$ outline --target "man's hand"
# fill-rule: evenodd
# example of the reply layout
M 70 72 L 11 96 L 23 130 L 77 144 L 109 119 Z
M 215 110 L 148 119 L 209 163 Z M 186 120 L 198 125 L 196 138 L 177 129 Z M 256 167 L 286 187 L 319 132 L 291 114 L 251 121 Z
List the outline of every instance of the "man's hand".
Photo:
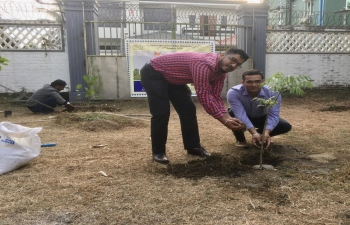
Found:
M 227 119 L 224 125 L 228 128 L 234 130 L 245 130 L 246 128 L 245 126 L 239 119 L 235 118 L 229 118 L 231 119 Z
M 68 103 L 65 105 L 63 106 L 68 110 L 66 111 L 71 112 L 75 110 L 75 108 L 72 104 Z
M 264 148 L 265 150 L 270 146 L 271 142 L 271 137 L 267 134 L 264 135 L 264 136 L 258 133 L 254 133 L 253 135 L 252 133 L 252 142 L 255 146 L 259 148 L 261 147 L 261 143 L 262 143 L 264 137 Z

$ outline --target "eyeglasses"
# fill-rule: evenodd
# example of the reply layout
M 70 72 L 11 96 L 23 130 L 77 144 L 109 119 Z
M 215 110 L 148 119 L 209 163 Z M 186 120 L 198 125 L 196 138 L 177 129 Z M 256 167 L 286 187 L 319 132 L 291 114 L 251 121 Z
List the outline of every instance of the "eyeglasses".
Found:
M 225 55 L 231 60 L 232 64 L 235 64 L 237 69 L 242 68 L 241 64 L 242 66 L 242 64 L 238 62 L 238 60 L 234 57 L 230 56 L 227 54 Z

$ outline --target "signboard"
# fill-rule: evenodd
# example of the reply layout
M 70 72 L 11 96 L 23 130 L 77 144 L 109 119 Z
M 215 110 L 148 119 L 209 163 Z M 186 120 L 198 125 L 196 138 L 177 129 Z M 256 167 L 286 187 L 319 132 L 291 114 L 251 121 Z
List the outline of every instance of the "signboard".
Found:
M 215 51 L 215 41 L 172 40 L 139 39 L 126 39 L 126 56 L 128 72 L 129 79 L 130 83 L 131 97 L 147 97 L 146 93 L 141 83 L 141 78 L 140 71 L 143 66 L 151 59 L 158 56 L 170 53 L 179 52 L 200 52 L 207 53 Z M 192 95 L 195 95 L 195 91 L 193 86 L 188 84 L 192 91 Z

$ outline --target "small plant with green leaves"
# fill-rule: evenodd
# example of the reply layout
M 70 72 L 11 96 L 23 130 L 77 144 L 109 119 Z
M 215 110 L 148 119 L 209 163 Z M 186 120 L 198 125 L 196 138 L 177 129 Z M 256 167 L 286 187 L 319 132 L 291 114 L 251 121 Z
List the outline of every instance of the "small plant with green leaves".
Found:
M 258 107 L 266 107 L 267 113 L 263 129 L 262 134 L 266 133 L 265 132 L 267 123 L 270 113 L 270 109 L 276 104 L 279 97 L 283 93 L 288 92 L 292 95 L 304 95 L 304 89 L 310 88 L 309 89 L 313 88 L 313 84 L 310 77 L 305 75 L 293 76 L 284 76 L 281 72 L 277 72 L 277 73 L 271 76 L 270 78 L 266 79 L 262 86 L 267 85 L 277 94 L 268 99 L 258 98 L 252 99 L 259 102 Z M 263 169 L 262 158 L 263 152 L 264 150 L 265 136 L 263 134 L 262 138 L 260 148 L 260 152 L 259 169 Z
M 8 65 L 9 60 L 5 58 L 0 56 L 0 72 L 2 69 L 1 65 Z
M 85 91 L 86 91 L 85 98 L 87 99 L 98 98 L 97 94 L 97 90 L 95 90 L 99 88 L 100 81 L 100 77 L 96 75 L 84 75 L 83 78 L 86 83 L 86 87 L 84 87 Z M 82 84 L 78 84 L 77 86 L 76 84 L 76 89 L 79 90 L 84 86 Z

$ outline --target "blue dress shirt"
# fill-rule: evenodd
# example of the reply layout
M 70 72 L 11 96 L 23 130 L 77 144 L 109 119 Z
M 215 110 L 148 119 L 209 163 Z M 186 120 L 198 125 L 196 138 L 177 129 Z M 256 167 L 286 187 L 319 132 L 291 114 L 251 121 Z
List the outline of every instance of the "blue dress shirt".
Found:
M 228 91 L 227 96 L 227 100 L 236 118 L 240 120 L 241 122 L 245 124 L 247 129 L 253 128 L 255 126 L 251 122 L 248 117 L 255 118 L 264 117 L 267 113 L 267 108 L 263 106 L 258 106 L 259 102 L 255 100 L 252 101 L 253 97 L 249 95 L 244 85 L 240 84 L 233 87 Z M 263 86 L 260 91 L 257 97 L 259 98 L 268 99 L 273 96 L 279 96 L 276 104 L 270 108 L 270 115 L 267 124 L 266 129 L 271 131 L 276 127 L 279 122 L 279 117 L 281 102 L 281 97 L 278 92 L 273 92 L 268 86 Z

